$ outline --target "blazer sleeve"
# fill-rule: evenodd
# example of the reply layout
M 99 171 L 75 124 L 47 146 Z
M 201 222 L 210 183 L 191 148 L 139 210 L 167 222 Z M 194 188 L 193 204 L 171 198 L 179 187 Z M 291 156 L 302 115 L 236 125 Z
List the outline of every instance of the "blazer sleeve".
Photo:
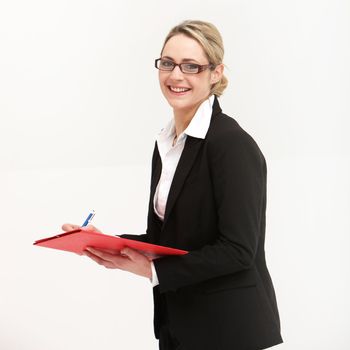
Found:
M 130 239 L 138 241 L 141 241 L 146 243 L 148 242 L 148 238 L 147 233 L 138 235 L 134 234 L 125 234 L 117 235 L 122 238 Z
M 211 244 L 204 245 L 200 249 L 191 251 L 187 255 L 162 257 L 153 261 L 159 281 L 160 292 L 172 290 L 223 275 L 237 272 L 250 268 L 254 262 L 261 228 L 261 217 L 264 213 L 263 200 L 266 195 L 266 163 L 263 155 L 252 137 L 241 128 L 224 131 L 208 142 L 207 153 L 215 199 L 218 230 L 217 239 Z

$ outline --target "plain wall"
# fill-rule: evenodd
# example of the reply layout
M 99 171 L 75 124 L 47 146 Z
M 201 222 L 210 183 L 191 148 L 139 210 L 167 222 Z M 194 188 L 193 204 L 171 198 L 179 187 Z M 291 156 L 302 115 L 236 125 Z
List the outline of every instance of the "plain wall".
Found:
M 153 332 L 153 310 L 152 287 L 148 279 L 123 271 L 105 269 L 85 257 L 33 246 L 34 241 L 60 232 L 63 222 L 81 224 L 91 208 L 96 210 L 94 224 L 105 232 L 112 234 L 145 232 L 149 190 L 152 152 L 156 135 L 172 116 L 172 111 L 160 91 L 154 59 L 159 57 L 164 38 L 170 29 L 184 19 L 201 19 L 214 23 L 222 34 L 226 50 L 224 59 L 229 85 L 220 101 L 223 112 L 233 117 L 255 139 L 265 156 L 268 168 L 266 247 L 267 262 L 276 291 L 285 343 L 275 348 L 294 350 L 345 350 L 349 348 L 350 288 L 349 226 L 350 198 L 349 114 L 350 70 L 350 2 L 337 0 L 197 1 L 180 0 L 175 2 L 153 1 L 13 1 L 0 2 L 0 195 L 1 233 L 0 274 L 0 348 L 5 350 L 136 349 L 158 349 Z

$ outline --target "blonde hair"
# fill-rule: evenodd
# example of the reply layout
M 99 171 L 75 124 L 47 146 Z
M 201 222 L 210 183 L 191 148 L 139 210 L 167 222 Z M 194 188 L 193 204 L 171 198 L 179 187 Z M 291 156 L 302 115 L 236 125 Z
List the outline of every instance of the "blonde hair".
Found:
M 224 54 L 224 50 L 223 41 L 220 33 L 214 25 L 208 22 L 197 20 L 185 20 L 171 29 L 166 37 L 161 51 L 161 55 L 168 40 L 172 37 L 179 34 L 183 34 L 197 41 L 202 47 L 210 64 L 214 64 L 215 66 L 222 63 Z M 228 79 L 222 74 L 222 78 L 216 83 L 212 85 L 209 96 L 213 95 L 220 96 L 228 85 Z

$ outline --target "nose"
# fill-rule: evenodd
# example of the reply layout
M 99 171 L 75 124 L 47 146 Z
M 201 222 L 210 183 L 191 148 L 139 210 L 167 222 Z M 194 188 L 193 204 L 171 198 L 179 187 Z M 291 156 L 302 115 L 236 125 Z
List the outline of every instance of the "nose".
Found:
M 170 73 L 170 77 L 174 79 L 181 79 L 183 78 L 183 74 L 179 66 L 175 66 L 173 70 Z

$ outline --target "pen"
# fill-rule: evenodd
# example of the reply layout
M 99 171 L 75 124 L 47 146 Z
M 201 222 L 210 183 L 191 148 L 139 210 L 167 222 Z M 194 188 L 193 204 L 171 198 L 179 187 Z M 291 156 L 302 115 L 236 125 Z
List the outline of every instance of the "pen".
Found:
M 81 227 L 84 227 L 88 225 L 91 221 L 95 215 L 95 211 L 93 210 L 88 216 L 84 222 Z

